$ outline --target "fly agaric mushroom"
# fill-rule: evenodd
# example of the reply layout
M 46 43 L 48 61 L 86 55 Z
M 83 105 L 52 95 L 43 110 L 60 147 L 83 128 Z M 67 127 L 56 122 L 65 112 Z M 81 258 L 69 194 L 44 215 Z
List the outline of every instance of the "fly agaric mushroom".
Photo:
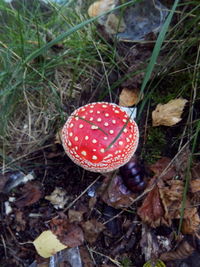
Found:
M 107 172 L 112 171 L 127 163 L 134 153 L 138 145 L 139 133 L 137 125 L 127 114 L 126 112 L 121 109 L 119 105 L 103 102 L 96 102 L 81 107 L 74 111 L 68 119 L 62 130 L 62 140 L 63 146 L 68 156 L 78 165 L 90 171 L 97 172 Z

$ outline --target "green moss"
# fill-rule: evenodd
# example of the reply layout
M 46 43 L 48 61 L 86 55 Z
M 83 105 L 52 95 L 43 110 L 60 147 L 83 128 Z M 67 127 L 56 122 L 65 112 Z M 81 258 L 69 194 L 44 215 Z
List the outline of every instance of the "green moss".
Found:
M 147 139 L 142 152 L 142 157 L 147 163 L 151 164 L 155 162 L 162 156 L 162 152 L 164 149 L 166 144 L 165 135 L 163 128 L 156 128 L 152 127 L 150 128 L 149 129 Z
M 133 266 L 133 264 L 131 260 L 127 257 L 124 257 L 120 262 L 122 267 L 128 267 Z
M 154 86 L 153 84 L 154 90 L 152 91 L 151 98 L 152 102 L 157 104 L 159 103 L 164 104 L 170 101 L 170 100 L 182 97 L 183 98 L 190 99 L 191 95 L 191 82 L 192 78 L 189 73 L 184 72 L 184 73 L 173 75 L 168 75 L 166 76 L 162 79 L 158 81 L 154 81 Z

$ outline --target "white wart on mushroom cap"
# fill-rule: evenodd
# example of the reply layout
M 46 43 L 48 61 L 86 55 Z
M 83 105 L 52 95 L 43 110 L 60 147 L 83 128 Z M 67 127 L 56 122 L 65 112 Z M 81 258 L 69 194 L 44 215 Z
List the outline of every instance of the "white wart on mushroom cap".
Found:
M 126 112 L 121 109 L 118 105 L 104 102 L 98 102 L 96 103 L 92 103 L 79 108 L 72 113 L 65 124 L 62 131 L 62 138 L 63 146 L 68 156 L 78 165 L 88 170 L 95 172 L 108 172 L 114 170 L 127 163 L 134 153 L 138 145 L 139 133 L 137 125 L 134 121 L 129 118 Z

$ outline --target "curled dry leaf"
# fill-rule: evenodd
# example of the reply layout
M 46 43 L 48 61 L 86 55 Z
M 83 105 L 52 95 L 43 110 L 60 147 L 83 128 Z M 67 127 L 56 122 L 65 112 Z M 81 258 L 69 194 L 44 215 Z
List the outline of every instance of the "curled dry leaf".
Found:
M 187 100 L 179 98 L 180 99 L 175 99 L 170 101 L 166 104 L 158 104 L 156 108 L 152 113 L 153 126 L 157 126 L 161 125 L 168 126 L 172 126 L 176 124 L 181 121 L 181 117 L 184 107 L 187 102 Z
M 156 227 L 162 224 L 169 226 L 171 225 L 173 219 L 180 219 L 183 196 L 184 186 L 184 181 L 185 177 L 184 172 L 186 170 L 187 164 L 188 155 L 189 155 L 188 149 L 184 149 L 173 162 L 168 158 L 163 158 L 159 160 L 154 164 L 149 167 L 154 172 L 154 176 L 150 182 L 151 185 L 159 176 L 160 179 L 156 180 L 156 184 L 152 190 L 148 194 L 144 200 L 142 206 L 139 208 L 138 213 L 142 220 L 147 223 L 151 225 L 152 227 Z M 193 234 L 200 230 L 200 219 L 197 208 L 191 206 L 194 202 L 194 197 L 197 201 L 199 198 L 200 184 L 199 179 L 195 179 L 190 181 L 190 194 L 188 194 L 185 205 L 182 228 L 182 232 L 185 234 Z M 192 176 L 196 177 L 193 169 L 192 171 Z M 167 167 L 167 171 L 163 172 L 165 171 Z M 180 179 L 175 179 L 178 177 Z
M 52 219 L 51 222 L 51 229 L 52 231 L 58 238 L 63 244 L 69 247 L 75 247 L 80 245 L 83 243 L 84 239 L 83 233 L 82 229 L 78 226 L 74 224 L 69 223 L 67 220 L 61 219 Z
M 53 206 L 57 209 L 63 209 L 69 198 L 67 195 L 66 191 L 63 189 L 59 187 L 56 187 L 54 191 L 50 194 L 52 195 L 45 196 L 45 199 L 50 201 Z
M 163 217 L 165 212 L 164 209 L 160 196 L 159 191 L 159 189 L 157 185 L 155 185 L 153 189 L 149 192 L 143 202 L 141 207 L 138 210 L 138 215 L 141 217 L 142 221 L 143 221 L 149 224 L 153 227 L 156 227 L 160 225 L 161 223 L 162 217 Z
M 182 203 L 182 199 L 184 187 L 184 185 L 183 181 L 175 180 L 170 180 L 172 181 L 168 181 L 166 186 L 162 188 L 159 188 L 159 190 L 163 205 L 165 209 L 165 213 L 163 223 L 165 219 L 166 225 L 171 225 L 172 218 L 173 219 L 178 219 L 181 217 L 180 210 L 181 212 Z M 191 207 L 191 203 L 188 197 L 186 200 L 186 206 L 184 211 L 182 229 L 181 228 L 182 233 L 187 234 L 192 234 L 196 233 L 199 229 L 200 221 L 200 219 L 197 208 L 193 207 Z
M 192 168 L 191 173 L 192 171 L 192 179 L 200 179 L 200 162 L 197 163 L 196 162 Z
M 104 180 L 102 185 L 100 189 L 99 188 L 100 192 L 99 194 L 103 201 L 109 205 L 115 208 L 118 208 L 129 207 L 132 203 L 136 196 L 137 195 L 128 190 L 126 186 L 124 184 L 121 177 L 120 176 L 116 176 L 114 177 L 106 177 Z
M 159 187 L 163 200 L 165 197 L 166 203 L 165 203 L 168 207 L 170 206 L 169 203 L 179 201 L 181 202 L 182 200 L 183 191 L 184 187 L 184 184 L 182 180 L 168 180 L 164 185 L 160 183 L 159 182 Z
M 140 101 L 139 95 L 140 93 L 139 89 L 133 89 L 123 88 L 119 97 L 119 105 L 121 106 L 130 107 L 136 104 Z
M 191 170 L 191 174 L 192 178 L 190 181 L 190 190 L 192 193 L 196 193 L 200 191 L 200 163 L 196 163 L 196 165 L 195 163 Z
M 102 14 L 107 11 L 112 9 L 114 6 L 116 1 L 114 0 L 99 0 L 101 1 L 97 1 L 90 5 L 89 9 L 88 10 L 88 14 L 90 17 L 94 17 Z
M 194 180 L 190 180 L 190 188 L 191 196 L 190 200 L 192 205 L 199 205 L 200 201 L 200 179 L 196 179 Z
M 90 243 L 94 243 L 96 240 L 98 236 L 105 228 L 105 227 L 100 221 L 99 223 L 96 219 L 92 219 L 88 221 L 82 223 L 81 225 L 84 231 L 84 236 L 86 240 Z
M 191 208 L 186 208 L 184 212 L 184 219 L 183 221 L 181 230 L 183 234 L 193 234 L 197 232 L 200 228 L 200 219 L 197 208 L 193 207 L 189 207 Z
M 194 180 L 190 180 L 190 190 L 193 194 L 194 193 L 200 192 L 200 179 L 196 179 Z
M 26 206 L 29 206 L 37 202 L 42 196 L 42 192 L 40 184 L 33 182 L 28 182 L 27 185 L 26 183 L 22 189 L 23 195 L 15 201 L 15 205 L 19 208 L 22 208 Z
M 66 248 L 67 248 L 67 246 L 61 243 L 58 239 L 56 235 L 51 232 L 53 231 L 48 230 L 47 231 L 43 231 L 33 242 L 34 245 L 39 255 L 44 258 L 48 258 L 60 251 Z
M 192 205 L 199 205 L 200 201 L 200 163 L 195 163 L 191 170 L 191 174 L 190 185 L 191 198 L 190 200 Z
M 174 166 L 173 165 L 168 168 L 163 174 L 163 172 L 169 165 L 171 163 L 171 159 L 167 158 L 163 158 L 159 160 L 154 164 L 149 167 L 154 172 L 155 176 L 150 180 L 149 187 L 154 184 L 156 180 L 159 176 L 160 178 L 154 186 L 154 188 L 148 193 L 143 202 L 141 207 L 138 210 L 138 214 L 144 222 L 148 223 L 149 224 L 153 227 L 157 227 L 158 226 L 162 223 L 169 225 L 171 222 L 171 218 L 169 218 L 168 203 L 171 204 L 171 200 L 169 203 L 167 193 L 171 191 L 170 190 L 169 186 L 166 181 L 171 181 L 176 174 L 176 171 Z M 173 193 L 172 196 L 169 196 L 173 198 Z M 175 192 L 176 194 L 176 190 L 174 188 Z
M 180 213 L 182 202 L 182 198 L 184 186 L 183 182 L 179 180 L 171 180 L 164 183 L 158 183 L 160 196 L 162 201 L 162 202 L 165 212 L 162 222 L 167 225 L 170 226 L 172 221 L 172 219 L 176 219 L 180 218 Z
M 187 258 L 189 256 L 194 252 L 194 248 L 186 241 L 184 241 L 180 243 L 176 250 L 172 251 L 166 252 L 160 255 L 160 259 L 164 261 L 171 261 L 181 259 Z

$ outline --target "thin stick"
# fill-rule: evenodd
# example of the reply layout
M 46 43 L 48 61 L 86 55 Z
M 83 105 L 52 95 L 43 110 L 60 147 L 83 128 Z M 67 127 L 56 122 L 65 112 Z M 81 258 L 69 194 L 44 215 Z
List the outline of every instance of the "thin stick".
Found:
M 89 188 L 97 182 L 101 176 L 99 175 L 85 190 L 75 199 L 62 211 L 65 212 L 74 205 L 77 201 L 79 199 L 87 192 Z
M 5 255 L 6 260 L 7 258 L 7 249 L 5 241 L 3 235 L 1 235 L 2 242 L 4 249 Z

